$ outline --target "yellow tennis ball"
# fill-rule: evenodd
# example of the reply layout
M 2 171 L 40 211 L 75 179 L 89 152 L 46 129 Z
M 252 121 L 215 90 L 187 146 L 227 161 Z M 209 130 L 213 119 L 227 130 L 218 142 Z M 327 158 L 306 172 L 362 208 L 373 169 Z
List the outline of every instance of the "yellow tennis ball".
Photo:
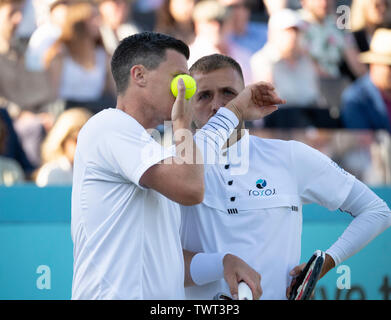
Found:
M 184 82 L 186 88 L 185 99 L 190 99 L 195 93 L 197 88 L 196 86 L 196 82 L 192 76 L 186 74 L 182 74 L 177 76 L 172 80 L 171 85 L 171 91 L 174 96 L 177 97 L 178 93 L 178 81 L 181 77 L 182 78 Z

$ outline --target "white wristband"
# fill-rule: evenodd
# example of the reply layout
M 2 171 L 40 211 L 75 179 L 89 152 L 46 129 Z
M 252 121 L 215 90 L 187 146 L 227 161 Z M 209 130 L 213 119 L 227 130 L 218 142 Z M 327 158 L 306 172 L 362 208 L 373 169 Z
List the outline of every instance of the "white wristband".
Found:
M 198 285 L 202 285 L 219 280 L 224 278 L 224 270 L 223 259 L 227 253 L 197 253 L 193 258 L 190 265 L 190 274 L 192 279 L 194 283 Z

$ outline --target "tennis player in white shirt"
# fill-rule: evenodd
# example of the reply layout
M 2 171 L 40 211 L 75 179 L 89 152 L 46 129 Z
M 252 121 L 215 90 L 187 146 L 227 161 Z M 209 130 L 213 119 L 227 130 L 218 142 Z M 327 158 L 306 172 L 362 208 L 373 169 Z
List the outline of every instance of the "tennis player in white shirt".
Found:
M 146 130 L 155 127 L 164 121 L 172 119 L 174 132 L 191 131 L 192 112 L 189 102 L 184 99 L 185 89 L 183 82 L 179 81 L 179 93 L 176 100 L 170 91 L 170 82 L 177 74 L 188 74 L 189 49 L 183 42 L 166 35 L 149 32 L 145 32 L 125 38 L 116 49 L 112 59 L 112 72 L 118 90 L 117 107 L 113 109 L 105 109 L 91 118 L 81 130 L 78 139 L 74 164 L 71 230 L 74 247 L 74 271 L 72 289 L 72 299 L 184 299 L 184 285 L 194 285 L 193 277 L 207 282 L 210 274 L 223 276 L 230 285 L 232 294 L 237 294 L 238 278 L 259 282 L 259 275 L 241 259 L 231 254 L 201 254 L 203 268 L 188 269 L 195 252 L 182 251 L 179 232 L 181 220 L 179 205 L 194 205 L 202 201 L 204 194 L 204 165 L 194 160 L 199 155 L 196 142 L 209 153 L 218 153 L 241 119 L 258 119 L 276 110 L 275 104 L 282 103 L 270 85 L 262 83 L 248 87 L 234 102 L 222 109 L 195 136 L 184 140 L 177 138 L 175 144 L 181 144 L 181 148 L 166 149 L 156 142 Z M 261 288 L 259 283 L 253 291 L 255 296 L 260 296 Z M 217 132 L 213 124 L 219 125 L 222 129 Z
M 181 206 L 182 215 L 181 238 L 184 249 L 195 252 L 216 253 L 223 254 L 229 252 L 243 259 L 260 274 L 263 293 L 261 299 L 286 299 L 292 287 L 292 280 L 303 269 L 304 265 L 299 265 L 301 252 L 302 214 L 302 205 L 306 203 L 317 203 L 331 210 L 339 209 L 350 213 L 354 218 L 341 236 L 326 252 L 326 257 L 321 276 L 360 250 L 378 235 L 391 225 L 391 213 L 385 202 L 352 175 L 346 172 L 330 159 L 318 151 L 300 142 L 265 139 L 250 135 L 245 131 L 237 135 L 233 134 L 220 153 L 219 161 L 205 170 L 205 194 L 203 203 L 188 207 Z M 194 111 L 194 123 L 199 129 L 244 89 L 241 67 L 233 59 L 220 55 L 212 55 L 201 58 L 190 68 L 190 72 L 197 82 L 197 91 L 192 100 Z M 211 299 L 217 292 L 229 292 L 226 282 L 222 277 L 215 277 L 215 281 L 203 282 L 203 279 L 194 279 L 198 286 L 186 288 L 186 298 L 191 299 Z M 197 264 L 199 253 L 193 259 L 190 268 Z M 248 281 L 249 288 L 254 288 L 255 284 Z M 238 126 L 244 128 L 242 121 Z

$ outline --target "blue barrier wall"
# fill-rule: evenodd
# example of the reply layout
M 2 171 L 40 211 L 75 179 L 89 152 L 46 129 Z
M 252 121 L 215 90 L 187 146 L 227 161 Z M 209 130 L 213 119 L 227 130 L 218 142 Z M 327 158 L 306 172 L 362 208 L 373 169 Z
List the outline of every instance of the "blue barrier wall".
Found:
M 32 185 L 24 185 L 10 188 L 0 187 L 0 299 L 69 299 L 71 295 L 72 277 L 72 242 L 70 234 L 70 206 L 71 187 L 58 187 L 38 188 Z M 319 283 L 315 295 L 315 299 L 391 299 L 391 229 L 388 229 L 361 251 L 342 264 L 350 268 L 351 288 L 339 290 L 336 285 L 338 278 L 347 276 L 346 268 L 337 273 L 338 269 L 331 270 Z M 306 205 L 304 209 L 304 218 L 302 242 L 302 261 L 307 260 L 315 249 L 327 249 L 341 234 L 352 219 L 349 215 L 338 212 L 331 212 L 317 205 Z M 391 188 L 372 189 L 391 206 Z M 347 284 L 345 280 L 341 284 Z

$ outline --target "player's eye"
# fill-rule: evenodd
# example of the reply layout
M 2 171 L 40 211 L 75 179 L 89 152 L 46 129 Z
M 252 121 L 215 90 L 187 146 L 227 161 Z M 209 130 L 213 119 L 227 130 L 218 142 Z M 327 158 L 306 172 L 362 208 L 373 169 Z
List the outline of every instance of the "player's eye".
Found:
M 224 95 L 232 95 L 236 96 L 236 93 L 234 91 L 227 89 L 223 91 Z
M 209 92 L 203 92 L 199 94 L 198 97 L 198 101 L 208 99 L 212 96 L 211 95 Z

